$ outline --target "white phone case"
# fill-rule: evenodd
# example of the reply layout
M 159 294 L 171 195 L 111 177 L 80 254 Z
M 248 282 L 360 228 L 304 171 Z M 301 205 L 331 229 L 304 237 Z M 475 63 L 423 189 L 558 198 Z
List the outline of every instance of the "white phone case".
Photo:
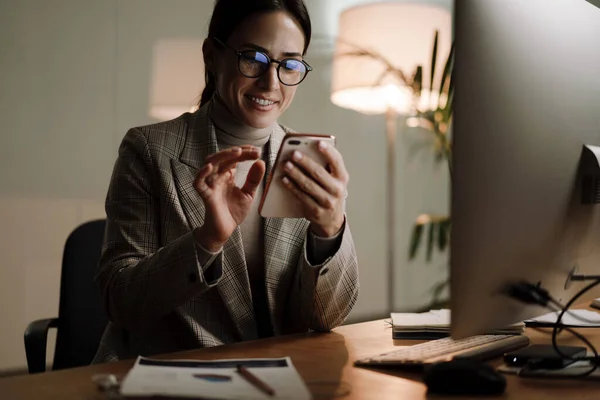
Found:
M 323 167 L 327 164 L 324 157 L 318 148 L 318 141 L 324 141 L 328 142 L 330 146 L 335 146 L 335 137 L 330 135 L 302 134 L 287 134 L 283 140 L 274 166 L 268 179 L 259 208 L 259 214 L 263 217 L 296 218 L 303 218 L 303 204 L 283 184 L 282 179 L 285 173 L 283 166 L 285 162 L 292 159 L 292 153 L 297 150 L 310 157 Z

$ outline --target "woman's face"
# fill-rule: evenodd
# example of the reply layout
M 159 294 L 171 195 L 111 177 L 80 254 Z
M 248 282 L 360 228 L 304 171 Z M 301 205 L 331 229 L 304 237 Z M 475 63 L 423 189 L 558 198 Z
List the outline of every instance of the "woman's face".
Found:
M 238 57 L 231 49 L 218 47 L 215 51 L 215 71 L 217 79 L 217 92 L 235 118 L 240 122 L 255 128 L 264 128 L 273 125 L 289 106 L 294 98 L 297 86 L 287 86 L 280 82 L 277 75 L 277 63 L 271 63 L 268 71 L 259 78 L 248 78 L 241 74 L 238 68 Z M 287 58 L 293 58 L 301 60 L 305 41 L 302 29 L 294 19 L 284 12 L 273 12 L 250 15 L 232 34 L 226 44 L 239 51 L 248 50 L 257 50 L 266 53 L 271 59 L 280 60 Z

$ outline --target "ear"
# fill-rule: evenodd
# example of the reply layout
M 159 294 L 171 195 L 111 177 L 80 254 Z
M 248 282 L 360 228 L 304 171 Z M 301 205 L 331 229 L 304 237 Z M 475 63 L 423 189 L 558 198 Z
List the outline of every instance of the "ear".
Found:
M 211 38 L 206 38 L 203 43 L 202 48 L 204 64 L 205 64 L 205 69 L 210 72 L 214 73 L 216 69 L 216 51 L 214 42 Z

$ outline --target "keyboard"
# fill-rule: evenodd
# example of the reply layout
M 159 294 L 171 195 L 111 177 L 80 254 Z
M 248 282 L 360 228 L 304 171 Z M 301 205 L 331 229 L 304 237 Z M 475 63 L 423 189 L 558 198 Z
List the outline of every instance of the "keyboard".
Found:
M 355 361 L 356 366 L 397 366 L 416 367 L 459 358 L 465 358 L 480 361 L 486 361 L 504 355 L 504 353 L 528 346 L 530 341 L 526 335 L 477 335 L 468 338 L 455 340 L 449 337 L 426 342 Z

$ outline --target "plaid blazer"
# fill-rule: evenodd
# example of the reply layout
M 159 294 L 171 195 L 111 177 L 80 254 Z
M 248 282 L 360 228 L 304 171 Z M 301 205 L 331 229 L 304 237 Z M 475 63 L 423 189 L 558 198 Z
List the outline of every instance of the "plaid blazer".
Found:
M 193 114 L 187 113 L 171 121 L 130 129 L 122 141 L 106 198 L 107 225 L 102 253 L 96 275 L 96 282 L 101 292 L 110 321 L 104 333 L 93 363 L 115 360 L 256 339 L 257 331 L 241 234 L 238 227 L 213 262 L 221 263 L 222 277 L 215 283 L 207 283 L 200 264 L 192 230 L 204 223 L 204 204 L 193 186 L 193 181 L 206 156 L 218 151 L 215 129 L 208 115 L 208 107 L 203 107 Z M 357 257 L 349 226 L 346 221 L 339 250 L 322 265 L 312 266 L 307 262 L 306 249 L 308 221 L 303 219 L 266 218 L 264 222 L 264 253 L 266 290 L 273 331 L 277 335 L 313 330 L 327 331 L 341 324 L 354 306 L 359 292 Z M 278 124 L 268 143 L 267 175 L 273 167 L 280 144 L 288 129 Z

